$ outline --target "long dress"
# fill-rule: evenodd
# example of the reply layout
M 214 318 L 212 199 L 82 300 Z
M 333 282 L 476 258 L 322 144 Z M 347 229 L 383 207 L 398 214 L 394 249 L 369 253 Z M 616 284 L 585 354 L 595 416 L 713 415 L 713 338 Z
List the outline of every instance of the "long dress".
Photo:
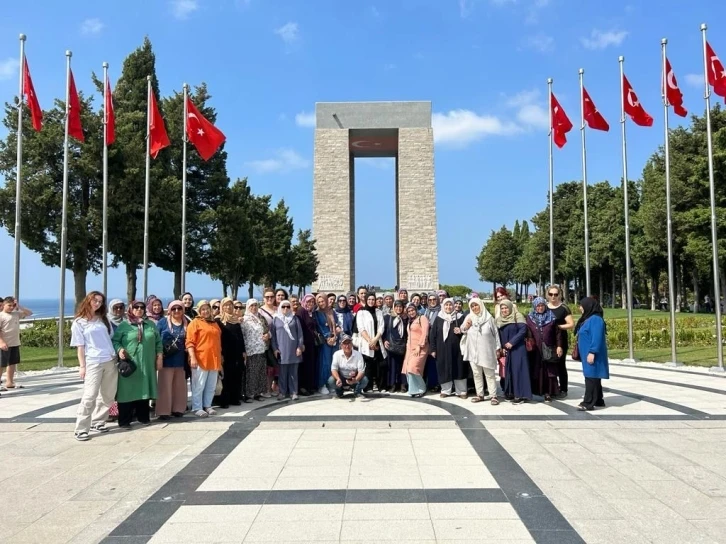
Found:
M 223 364 L 223 389 L 218 402 L 223 409 L 231 405 L 239 405 L 244 394 L 245 374 L 245 367 L 243 354 L 245 350 L 244 335 L 242 330 L 241 323 L 223 323 L 218 321 L 222 333 L 221 337 Z
M 156 399 L 157 391 L 156 356 L 163 353 L 161 338 L 155 324 L 149 320 L 145 320 L 143 324 L 142 340 L 138 341 L 138 327 L 131 324 L 127 321 L 123 321 L 117 328 L 112 338 L 113 346 L 117 353 L 122 348 L 126 350 L 137 367 L 136 371 L 128 377 L 119 376 L 119 380 L 116 399 L 120 404 L 140 400 Z
M 280 365 L 279 374 L 279 393 L 282 395 L 297 395 L 298 389 L 298 368 L 299 364 L 302 360 L 302 356 L 297 356 L 297 349 L 303 349 L 304 345 L 303 331 L 299 320 L 293 315 L 290 323 L 288 324 L 289 334 L 285 328 L 284 318 L 276 315 L 270 330 L 273 350 L 279 351 L 279 361 Z
M 316 321 L 314 315 L 310 315 L 305 308 L 299 308 L 296 314 L 302 327 L 304 344 L 303 358 L 299 368 L 299 388 L 301 393 L 313 393 L 317 388 L 318 352 L 318 348 L 315 344 L 315 335 L 317 328 Z
M 401 387 L 406 387 L 406 380 L 405 376 L 402 372 L 403 361 L 405 356 L 405 350 L 408 334 L 407 329 L 408 319 L 403 313 L 400 317 L 403 333 L 399 333 L 399 327 L 393 327 L 393 323 L 397 317 L 395 314 L 384 315 L 385 330 L 384 339 L 391 345 L 399 345 L 404 347 L 404 353 L 394 353 L 390 348 L 387 352 L 389 373 L 388 378 L 389 385 L 392 389 L 397 390 Z
M 337 343 L 331 347 L 326 340 L 335 333 L 331 329 L 329 321 L 325 312 L 317 311 L 314 314 L 317 330 L 322 336 L 324 340 L 322 345 L 318 349 L 318 368 L 316 388 L 321 388 L 326 385 L 331 375 L 331 370 L 333 354 L 337 349 Z
M 245 352 L 247 356 L 246 365 L 246 396 L 250 399 L 254 398 L 259 400 L 260 395 L 267 389 L 266 374 L 267 362 L 265 353 L 267 346 L 262 337 L 267 328 L 262 316 L 250 314 L 246 314 L 242 323 L 242 329 L 244 337 L 245 347 Z
M 569 344 L 569 331 L 560 329 L 559 326 L 566 324 L 566 317 L 572 313 L 566 304 L 561 304 L 555 308 L 550 308 L 555 317 L 555 322 L 558 327 L 558 333 L 561 337 L 560 342 L 563 352 L 561 357 L 556 357 L 556 362 L 558 366 L 558 372 L 560 389 L 563 393 L 568 391 L 568 374 L 566 364 L 566 359 L 568 354 Z
M 412 396 L 415 395 L 423 395 L 426 391 L 426 383 L 423 378 L 423 374 L 427 359 L 429 347 L 429 322 L 425 316 L 421 315 L 408 323 L 408 333 L 406 354 L 402 366 L 402 373 L 407 376 L 408 384 L 408 394 Z
M 560 346 L 561 336 L 554 320 L 541 328 L 536 325 L 528 315 L 526 321 L 529 336 L 534 339 L 536 345 L 532 351 L 528 352 L 530 366 L 531 384 L 534 395 L 554 397 L 560 393 L 558 381 L 559 369 L 556 360 L 556 348 Z M 543 346 L 547 346 L 552 350 L 553 356 L 550 360 L 544 360 L 542 356 Z
M 430 337 L 431 343 L 431 352 L 436 354 L 436 365 L 438 380 L 442 387 L 442 393 L 451 394 L 452 390 L 453 381 L 458 395 L 466 393 L 466 380 L 470 370 L 469 365 L 464 363 L 460 348 L 462 334 L 454 333 L 455 323 L 451 322 L 448 334 L 444 339 L 444 319 L 439 316 L 434 321 Z
M 512 345 L 511 349 L 507 350 L 505 365 L 505 380 L 504 390 L 506 398 L 516 398 L 531 399 L 532 395 L 528 358 L 524 340 L 527 331 L 527 327 L 525 323 L 513 323 L 502 326 L 499 330 L 501 345 L 503 346 L 508 343 Z

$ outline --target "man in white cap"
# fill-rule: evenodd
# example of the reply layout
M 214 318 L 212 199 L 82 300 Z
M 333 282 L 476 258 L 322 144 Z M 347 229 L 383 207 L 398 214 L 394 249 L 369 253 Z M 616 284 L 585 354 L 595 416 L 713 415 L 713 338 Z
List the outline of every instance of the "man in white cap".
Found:
M 365 363 L 360 352 L 353 349 L 352 338 L 346 334 L 340 334 L 340 343 L 341 349 L 335 352 L 333 356 L 331 368 L 331 376 L 328 381 L 328 390 L 334 390 L 337 398 L 343 398 L 345 388 L 350 387 L 354 392 L 352 400 L 354 400 L 361 394 L 368 383 L 368 379 L 365 375 Z

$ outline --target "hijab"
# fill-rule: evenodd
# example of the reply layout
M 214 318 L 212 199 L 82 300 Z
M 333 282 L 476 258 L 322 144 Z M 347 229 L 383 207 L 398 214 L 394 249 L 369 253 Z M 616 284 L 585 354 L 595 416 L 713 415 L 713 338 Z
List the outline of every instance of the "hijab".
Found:
M 146 299 L 145 303 L 146 305 L 146 316 L 150 318 L 155 321 L 159 321 L 160 319 L 164 317 L 164 313 L 163 304 L 159 298 L 154 295 L 149 295 Z M 161 309 L 158 313 L 154 313 L 152 309 L 153 302 L 158 300 L 161 304 Z
M 285 300 L 280 303 L 277 311 L 276 316 L 283 324 L 283 328 L 291 340 L 295 340 L 295 339 L 291 331 L 290 326 L 295 318 L 295 315 L 292 311 L 292 307 L 290 301 Z M 290 308 L 290 312 L 286 314 L 282 312 L 282 306 L 286 306 Z
M 132 326 L 136 326 L 137 330 L 137 341 L 141 343 L 143 336 L 143 326 L 146 319 L 146 314 L 141 317 L 136 317 L 133 313 L 133 308 L 135 304 L 141 303 L 141 301 L 135 300 L 129 304 L 127 312 L 127 320 Z
M 514 305 L 510 300 L 507 299 L 500 301 L 499 306 L 504 305 L 509 309 L 509 315 L 505 317 L 500 313 L 496 320 L 497 327 L 500 328 L 510 324 L 523 323 L 525 322 L 525 318 L 519 311 L 515 310 Z
M 399 315 L 395 314 L 395 312 L 391 312 L 390 316 L 392 317 L 392 327 L 397 329 L 398 334 L 400 338 L 403 338 L 404 332 L 404 320 L 407 319 L 405 307 L 403 312 Z M 405 305 L 403 301 L 399 299 L 393 303 L 393 307 L 399 306 L 404 307 Z M 408 305 L 413 306 L 412 303 Z
M 195 319 L 199 319 L 204 320 L 208 322 L 214 322 L 214 318 L 211 313 L 211 303 L 205 299 L 199 301 L 196 305 L 195 310 L 197 314 Z M 210 314 L 208 318 L 202 317 L 200 312 L 201 308 L 206 305 L 206 306 L 210 306 Z
M 169 303 L 167 310 L 167 320 L 168 330 L 172 331 L 173 324 L 172 321 L 172 308 L 177 307 L 181 307 L 183 312 L 185 308 L 181 300 L 174 300 Z M 187 320 L 185 316 L 182 316 L 181 321 L 181 325 L 185 331 L 187 327 Z
M 545 300 L 541 297 L 536 297 L 533 301 L 532 306 L 532 310 L 529 315 L 530 319 L 536 324 L 538 328 L 542 328 L 555 320 L 554 314 L 551 309 L 549 309 Z M 539 313 L 536 311 L 537 305 L 543 304 L 545 308 L 545 312 Z
M 209 301 L 210 309 L 216 304 L 220 304 L 220 300 L 218 299 L 212 299 Z M 221 313 L 221 304 L 220 306 L 220 315 Z M 199 305 L 198 306 L 199 308 Z M 212 311 L 213 313 L 213 310 Z
M 472 325 L 480 329 L 488 322 L 493 318 L 490 313 L 482 301 L 477 298 L 475 298 L 469 301 L 469 306 L 470 312 L 468 316 L 471 321 Z M 476 304 L 480 309 L 479 315 L 475 313 L 472 308 L 471 304 Z
M 119 299 L 113 299 L 110 303 L 108 308 L 108 312 L 107 316 L 108 320 L 116 326 L 120 325 L 123 320 L 123 314 L 119 316 L 115 316 L 113 313 L 113 307 L 120 304 L 123 304 L 123 301 Z
M 348 304 L 348 300 L 346 296 L 345 295 L 341 295 L 336 299 L 336 303 L 335 312 L 340 313 L 350 313 L 351 309 L 349 305 Z M 345 306 L 341 308 L 339 305 L 340 300 L 345 302 Z
M 189 295 L 192 299 L 192 305 L 188 307 L 184 306 L 184 312 L 185 314 L 189 319 L 190 320 L 194 318 L 196 314 L 195 315 L 194 304 L 194 300 L 193 295 L 189 292 L 187 292 L 182 295 L 182 298 L 187 295 Z
M 604 312 L 599 302 L 595 299 L 591 297 L 585 297 L 580 300 L 579 304 L 583 309 L 583 313 L 575 326 L 574 333 L 576 335 L 581 327 L 591 316 L 597 315 L 604 319 Z M 607 332 L 605 326 L 605 332 Z
M 375 302 L 373 306 L 369 306 L 368 303 L 369 294 L 366 298 L 365 305 L 363 309 L 367 311 L 371 314 L 373 322 L 374 335 L 378 333 L 378 326 L 377 315 L 376 313 L 378 309 Z
M 453 299 L 447 298 L 442 301 L 441 305 L 441 309 L 437 316 L 444 321 L 443 330 L 443 338 L 445 342 L 447 338 L 451 327 L 451 322 L 454 317 L 453 308 L 451 312 L 447 313 L 445 309 L 445 305 L 450 302 L 453 307 Z
M 234 314 L 234 309 L 229 313 L 225 312 L 224 309 L 226 303 L 232 303 L 234 306 L 234 301 L 230 297 L 226 297 L 221 300 L 220 307 L 220 312 L 219 319 L 222 324 L 239 324 L 240 322 L 239 317 Z

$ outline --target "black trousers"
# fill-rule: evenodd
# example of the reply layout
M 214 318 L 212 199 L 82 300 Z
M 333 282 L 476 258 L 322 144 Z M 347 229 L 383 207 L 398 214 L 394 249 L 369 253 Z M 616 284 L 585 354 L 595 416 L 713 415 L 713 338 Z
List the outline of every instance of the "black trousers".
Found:
M 379 391 L 381 391 L 388 388 L 388 361 L 382 357 L 380 350 L 376 350 L 373 357 L 362 355 L 366 365 L 365 374 L 369 381 L 365 390 L 369 391 L 373 389 L 374 380 L 377 385 Z
M 150 403 L 149 399 L 143 399 L 129 402 L 118 402 L 118 412 L 119 410 L 118 423 L 119 426 L 126 426 L 131 424 L 135 416 L 139 423 L 150 423 Z
M 602 385 L 600 378 L 585 378 L 585 393 L 583 403 L 586 407 L 590 408 L 596 406 L 604 406 L 604 401 Z
M 566 393 L 568 390 L 568 372 L 566 364 L 566 356 L 562 358 L 562 360 L 558 361 L 558 374 L 560 390 L 561 392 Z
M 218 404 L 223 407 L 227 407 L 231 404 L 234 405 L 239 403 L 243 395 L 244 375 L 244 363 L 240 361 L 241 362 L 231 363 L 223 365 L 223 387 Z

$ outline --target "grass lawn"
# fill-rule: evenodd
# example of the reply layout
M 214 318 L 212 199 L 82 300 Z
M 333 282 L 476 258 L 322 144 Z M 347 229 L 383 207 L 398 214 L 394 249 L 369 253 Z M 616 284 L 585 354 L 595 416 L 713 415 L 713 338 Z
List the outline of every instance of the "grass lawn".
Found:
M 21 349 L 21 362 L 18 368 L 21 371 L 29 371 L 46 370 L 57 366 L 58 362 L 58 352 L 57 348 L 49 348 L 27 347 L 23 346 Z M 77 367 L 78 365 L 75 348 L 65 348 L 63 355 L 64 367 Z

